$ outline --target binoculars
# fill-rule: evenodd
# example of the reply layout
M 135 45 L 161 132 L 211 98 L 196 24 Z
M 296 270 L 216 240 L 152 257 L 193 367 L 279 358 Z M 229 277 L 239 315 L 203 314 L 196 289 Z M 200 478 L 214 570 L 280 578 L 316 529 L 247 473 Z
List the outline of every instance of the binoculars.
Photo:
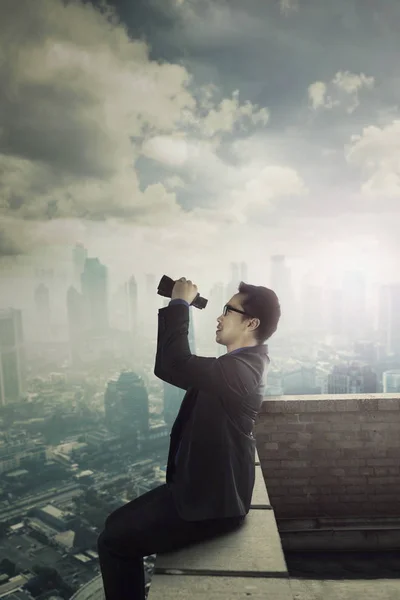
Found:
M 171 298 L 173 289 L 175 282 L 173 279 L 165 275 L 163 275 L 158 285 L 157 293 L 161 296 Z M 200 296 L 199 292 L 191 303 L 195 307 L 200 309 L 204 309 L 208 302 L 208 300 Z

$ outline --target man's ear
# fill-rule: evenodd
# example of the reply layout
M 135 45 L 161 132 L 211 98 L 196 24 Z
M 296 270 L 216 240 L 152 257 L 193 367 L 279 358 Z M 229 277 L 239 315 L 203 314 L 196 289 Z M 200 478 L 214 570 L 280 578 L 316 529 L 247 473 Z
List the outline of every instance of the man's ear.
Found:
M 260 324 L 260 319 L 256 318 L 254 318 L 249 321 L 249 326 L 253 326 L 252 327 L 253 332 L 256 328 L 257 329 Z

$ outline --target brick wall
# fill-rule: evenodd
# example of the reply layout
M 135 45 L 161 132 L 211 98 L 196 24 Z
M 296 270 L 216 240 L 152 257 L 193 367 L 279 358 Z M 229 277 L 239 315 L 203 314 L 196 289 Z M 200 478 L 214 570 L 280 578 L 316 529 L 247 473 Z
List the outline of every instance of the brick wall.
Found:
M 400 516 L 400 396 L 395 394 L 374 394 L 370 395 L 335 395 L 266 397 L 257 419 L 255 432 L 258 452 L 269 496 L 277 518 Z

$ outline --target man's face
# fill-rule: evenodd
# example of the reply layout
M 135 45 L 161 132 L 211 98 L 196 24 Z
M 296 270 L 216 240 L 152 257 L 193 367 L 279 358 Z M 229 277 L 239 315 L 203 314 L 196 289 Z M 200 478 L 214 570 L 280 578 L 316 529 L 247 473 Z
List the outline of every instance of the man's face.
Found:
M 225 316 L 222 313 L 217 320 L 218 327 L 216 333 L 216 339 L 217 343 L 228 346 L 234 344 L 246 334 L 247 324 L 248 321 L 246 316 L 232 310 L 228 310 Z M 238 293 L 233 296 L 227 303 L 230 307 L 243 311 L 243 304 L 242 306 L 243 295 Z

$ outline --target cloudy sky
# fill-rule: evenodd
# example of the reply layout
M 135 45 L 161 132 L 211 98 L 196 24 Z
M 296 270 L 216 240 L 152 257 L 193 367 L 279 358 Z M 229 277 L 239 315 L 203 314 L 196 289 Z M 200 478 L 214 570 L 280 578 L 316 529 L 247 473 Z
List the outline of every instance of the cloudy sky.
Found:
M 284 253 L 325 271 L 335 267 L 366 267 L 382 280 L 395 279 L 400 221 L 400 72 L 398 68 L 400 3 L 396 0 L 379 3 L 368 0 L 151 0 L 68 1 L 55 0 L 2 0 L 0 4 L 0 254 L 5 265 L 10 256 L 56 256 L 80 240 L 105 263 L 120 266 L 123 277 L 130 270 L 157 271 L 179 276 L 211 269 L 214 277 L 231 260 L 247 260 L 262 284 L 269 254 Z

